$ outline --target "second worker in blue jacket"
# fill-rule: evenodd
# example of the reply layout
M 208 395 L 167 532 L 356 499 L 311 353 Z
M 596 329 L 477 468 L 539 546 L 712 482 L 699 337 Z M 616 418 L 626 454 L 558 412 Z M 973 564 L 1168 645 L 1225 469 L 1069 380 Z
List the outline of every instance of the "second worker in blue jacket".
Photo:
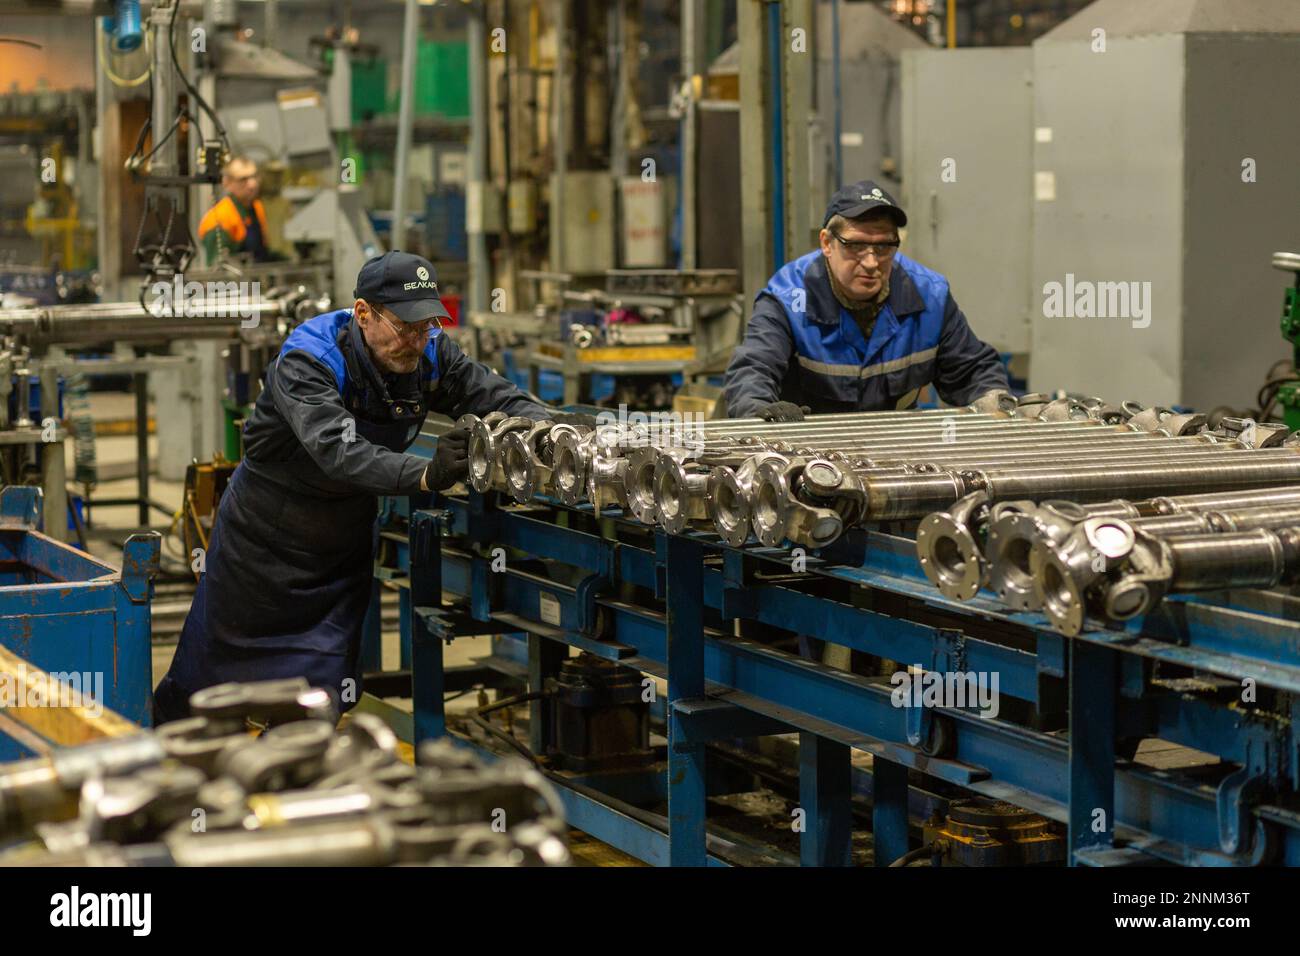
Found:
M 891 196 L 870 180 L 842 187 L 831 199 L 820 235 L 820 248 L 782 267 L 757 297 L 743 343 L 736 348 L 726 374 L 725 395 L 730 417 L 759 417 L 774 421 L 799 421 L 804 414 L 899 409 L 913 407 L 922 388 L 932 383 L 945 403 L 967 405 L 991 390 L 1008 388 L 1006 372 L 997 352 L 975 335 L 953 297 L 946 278 L 898 252 L 900 229 L 908 218 Z

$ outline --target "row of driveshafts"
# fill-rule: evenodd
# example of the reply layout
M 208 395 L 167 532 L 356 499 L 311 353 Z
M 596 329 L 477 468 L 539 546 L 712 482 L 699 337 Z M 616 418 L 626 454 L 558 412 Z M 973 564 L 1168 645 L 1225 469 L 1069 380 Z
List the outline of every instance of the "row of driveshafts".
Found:
M 919 521 L 918 549 L 924 571 L 948 594 L 968 598 L 988 584 L 1015 608 L 1044 608 L 1061 630 L 1077 632 L 1087 612 L 1121 618 L 1145 612 L 1164 592 L 1217 586 L 1219 561 L 1253 568 L 1252 587 L 1286 579 L 1290 549 L 1285 514 L 1209 516 L 1201 526 L 1149 523 L 1160 507 L 1179 508 L 1178 497 L 1300 485 L 1300 439 L 1284 426 L 1229 418 L 1210 428 L 1205 416 L 1128 403 L 992 392 L 965 408 L 817 415 L 790 424 L 738 419 L 682 424 L 602 424 L 592 430 L 519 418 L 466 416 L 456 424 L 470 430 L 469 482 L 478 492 L 499 491 L 522 503 L 539 494 L 601 510 L 614 506 L 642 522 L 674 532 L 712 531 L 733 547 L 755 538 L 764 546 L 826 547 L 853 526 Z M 1009 550 L 1010 560 L 992 561 L 984 549 L 998 546 L 989 517 L 1031 510 L 1052 501 L 1055 511 L 1026 519 L 1049 529 L 1042 550 L 1068 548 L 1058 567 L 1045 558 L 1031 571 L 1032 542 Z M 1093 518 L 1141 519 L 1136 527 L 1087 524 Z M 1210 548 L 1170 538 L 1190 534 L 1216 537 Z M 1009 571 L 991 575 L 991 566 L 1037 577 L 1037 591 Z M 1252 506 L 1230 498 L 1198 510 Z M 960 534 L 939 534 L 936 523 L 962 524 Z M 1064 525 L 1079 526 L 1076 536 L 1059 535 Z
M 213 686 L 191 697 L 192 717 L 153 730 L 61 750 L 45 756 L 0 766 L 0 866 L 205 866 L 566 865 L 569 861 L 562 804 L 553 788 L 536 769 L 521 760 L 504 759 L 489 765 L 446 740 L 421 744 L 414 767 L 400 759 L 397 738 L 387 724 L 373 714 L 353 713 L 342 730 L 336 730 L 338 714 L 329 695 L 299 679 Z M 253 737 L 249 724 L 266 728 Z

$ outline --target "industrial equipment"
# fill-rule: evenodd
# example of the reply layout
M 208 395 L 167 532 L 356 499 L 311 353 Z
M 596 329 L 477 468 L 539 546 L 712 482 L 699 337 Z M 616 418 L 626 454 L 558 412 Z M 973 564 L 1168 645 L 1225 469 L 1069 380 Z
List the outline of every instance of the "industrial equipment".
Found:
M 875 862 L 1128 864 L 1146 862 L 1243 865 L 1300 861 L 1300 834 L 1285 806 L 1300 786 L 1284 755 L 1293 752 L 1289 698 L 1300 686 L 1291 595 L 1264 589 L 1295 574 L 1300 461 L 1285 427 L 1227 418 L 1210 430 L 1203 416 L 1092 399 L 992 394 L 975 407 L 810 417 L 791 424 L 737 419 L 644 426 L 607 423 L 590 432 L 495 416 L 460 423 L 471 428 L 469 495 L 439 495 L 426 511 L 393 502 L 385 539 L 403 543 L 385 574 L 410 576 L 402 639 L 412 665 L 415 740 L 451 733 L 494 751 L 506 729 L 484 738 L 442 710 L 442 642 L 464 634 L 527 634 L 529 669 L 523 694 L 505 698 L 501 708 L 528 706 L 528 748 L 558 789 L 572 824 L 651 863 L 788 862 L 771 843 L 739 834 L 714 817 L 714 798 L 751 789 L 754 781 L 720 775 L 722 767 L 772 774 L 755 741 L 798 732 L 798 753 L 784 772 L 798 779 L 802 862 L 838 866 L 857 858 L 850 836 L 862 824 L 849 794 L 869 792 Z M 611 771 L 574 769 L 553 718 L 567 645 L 668 684 L 667 698 L 650 703 L 655 762 Z M 899 696 L 898 676 L 970 687 L 970 697 Z M 1188 754 L 1176 769 L 1148 762 L 1148 744 Z M 493 657 L 504 681 L 524 680 L 514 659 Z M 1002 547 L 1003 531 L 1025 515 L 1023 541 Z M 1052 610 L 1070 587 L 1078 625 Z M 496 547 L 514 556 L 494 568 Z
M 0 846 L 0 866 L 196 866 L 563 865 L 568 862 L 563 815 L 553 792 L 539 774 L 521 761 L 505 760 L 489 765 L 447 742 L 428 742 L 418 749 L 416 766 L 403 762 L 393 730 L 372 714 L 356 714 L 336 732 L 337 713 L 328 694 L 297 679 L 209 687 L 191 697 L 192 717 L 157 729 L 109 739 L 0 767 Z M 248 723 L 263 728 L 257 737 L 247 735 Z

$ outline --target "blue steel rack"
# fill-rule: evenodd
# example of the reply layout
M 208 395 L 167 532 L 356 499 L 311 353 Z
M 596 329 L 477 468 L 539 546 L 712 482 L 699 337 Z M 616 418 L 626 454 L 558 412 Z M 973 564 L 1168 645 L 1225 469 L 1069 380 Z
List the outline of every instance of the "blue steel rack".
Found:
M 852 832 L 850 750 L 871 753 L 872 827 L 877 865 L 886 865 L 908 851 L 909 770 L 1066 823 L 1069 861 L 1075 865 L 1123 865 L 1160 860 L 1197 865 L 1300 864 L 1300 753 L 1293 727 L 1300 710 L 1300 616 L 1295 598 L 1273 592 L 1245 591 L 1169 601 L 1123 630 L 1091 629 L 1074 639 L 1061 636 L 1037 613 L 1009 612 L 989 598 L 960 603 L 944 597 L 921 576 L 911 539 L 870 530 L 853 536 L 835 552 L 807 558 L 807 573 L 792 576 L 790 551 L 752 546 L 732 549 L 710 534 L 669 535 L 608 512 L 544 501 L 520 507 L 472 492 L 466 497 L 436 497 L 431 507 L 410 512 L 404 499 L 387 503 L 390 521 L 409 515 L 409 538 L 397 564 L 410 575 L 402 632 L 411 665 L 416 739 L 444 735 L 442 642 L 467 633 L 526 632 L 531 690 L 572 646 L 667 680 L 668 733 L 666 834 L 596 782 L 558 780 L 573 825 L 643 860 L 678 865 L 717 863 L 726 840 L 705 831 L 706 745 L 710 742 L 798 731 L 800 804 L 806 815 L 799 861 L 817 865 L 846 865 Z M 998 673 L 1002 697 L 1068 714 L 1068 727 L 1053 731 L 961 710 L 892 705 L 890 684 L 808 660 L 733 634 L 734 619 L 755 621 L 926 670 Z M 1218 756 L 1229 772 L 1211 781 L 1118 759 L 1124 743 L 1151 736 Z M 571 570 L 573 583 L 560 583 L 513 559 L 504 571 L 492 572 L 490 550 L 497 546 Z M 1207 678 L 1193 687 L 1152 680 L 1153 662 L 1190 667 Z M 1249 680 L 1263 706 L 1243 706 L 1241 688 Z M 625 584 L 654 599 L 631 602 L 619 596 Z

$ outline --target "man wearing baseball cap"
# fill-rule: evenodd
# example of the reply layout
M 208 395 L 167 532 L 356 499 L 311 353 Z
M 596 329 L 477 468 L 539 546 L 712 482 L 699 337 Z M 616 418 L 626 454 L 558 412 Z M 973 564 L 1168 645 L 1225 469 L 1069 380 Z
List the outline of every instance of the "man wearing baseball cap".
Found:
M 317 316 L 294 329 L 265 373 L 265 386 L 244 429 L 245 456 L 222 496 L 202 575 L 171 667 L 155 692 L 155 721 L 186 717 L 190 694 L 217 683 L 302 676 L 331 692 L 345 711 L 360 698 L 359 654 L 363 620 L 370 600 L 377 496 L 445 489 L 466 477 L 468 436 L 462 428 L 441 436 L 432 460 L 406 454 L 430 411 L 456 417 L 494 412 L 594 426 L 594 418 L 556 414 L 481 364 L 470 360 L 448 336 L 438 334 L 448 313 L 440 299 L 433 265 L 421 257 L 396 250 L 367 261 L 358 275 L 352 307 Z
M 742 344 L 736 348 L 724 382 L 729 415 L 780 421 L 800 421 L 804 414 L 908 408 L 914 405 L 921 389 L 932 382 L 945 403 L 965 406 L 991 390 L 1008 388 L 1007 374 L 996 351 L 975 335 L 950 292 L 946 278 L 899 253 L 899 228 L 907 224 L 907 216 L 888 193 L 869 180 L 838 189 L 828 205 L 820 235 L 820 248 L 782 267 L 758 296 Z

